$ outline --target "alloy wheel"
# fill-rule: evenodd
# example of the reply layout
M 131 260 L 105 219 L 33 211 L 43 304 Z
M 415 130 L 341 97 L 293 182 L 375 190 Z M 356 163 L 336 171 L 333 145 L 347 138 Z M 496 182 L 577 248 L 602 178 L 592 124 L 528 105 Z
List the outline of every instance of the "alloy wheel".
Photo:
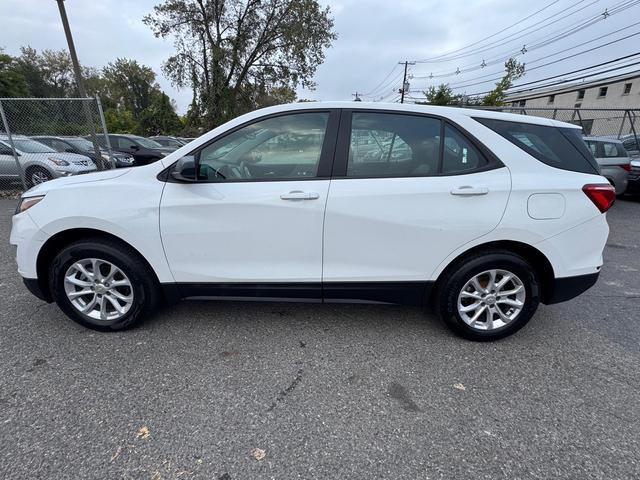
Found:
M 70 303 L 81 313 L 96 320 L 110 322 L 118 319 L 127 313 L 133 304 L 134 297 L 133 288 L 130 280 L 122 270 L 110 262 L 95 258 L 88 258 L 74 262 L 68 269 L 65 275 L 64 282 L 65 292 Z
M 505 326 L 514 321 L 523 310 L 526 298 L 526 291 L 523 283 L 517 275 L 506 270 L 494 269 L 482 272 L 474 276 L 466 282 L 459 294 L 457 304 L 458 313 L 464 322 L 472 328 L 479 330 L 494 330 Z

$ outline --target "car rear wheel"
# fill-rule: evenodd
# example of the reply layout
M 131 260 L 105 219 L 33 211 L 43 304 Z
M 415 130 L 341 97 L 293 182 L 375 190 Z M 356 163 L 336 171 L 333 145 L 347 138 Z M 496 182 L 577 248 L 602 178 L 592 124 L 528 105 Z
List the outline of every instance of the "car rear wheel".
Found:
M 436 300 L 438 313 L 445 322 L 454 332 L 468 339 L 484 341 L 499 339 L 515 333 L 529 321 L 537 309 L 539 302 L 539 284 L 535 270 L 525 259 L 514 253 L 503 251 L 494 251 L 480 254 L 461 262 L 448 272 L 438 287 Z
M 53 296 L 60 308 L 73 320 L 89 328 L 104 331 L 128 329 L 138 324 L 155 308 L 158 298 L 158 287 L 154 274 L 136 252 L 125 246 L 107 240 L 97 239 L 74 243 L 66 247 L 55 257 L 50 270 L 50 285 Z

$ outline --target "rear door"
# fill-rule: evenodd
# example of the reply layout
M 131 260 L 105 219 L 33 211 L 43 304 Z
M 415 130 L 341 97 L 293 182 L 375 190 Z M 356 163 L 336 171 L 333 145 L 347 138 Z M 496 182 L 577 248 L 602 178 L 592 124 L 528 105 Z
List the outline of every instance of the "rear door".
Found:
M 510 189 L 510 173 L 497 160 L 489 157 L 487 151 L 455 126 L 438 118 L 414 114 L 354 110 L 343 112 L 334 168 L 325 217 L 323 277 L 324 296 L 328 300 L 360 299 L 410 303 L 421 303 L 425 284 L 442 261 L 458 247 L 489 232 L 497 226 L 505 209 Z
M 18 167 L 16 163 L 15 157 L 13 155 L 13 151 L 9 144 L 0 141 L 0 175 L 7 177 L 19 177 L 19 172 Z
M 198 181 L 191 183 L 167 182 L 161 199 L 160 222 L 162 239 L 169 265 L 177 282 L 192 290 L 191 295 L 282 297 L 321 299 L 322 231 L 339 112 L 307 110 L 260 119 L 221 136 L 190 154 L 195 158 Z

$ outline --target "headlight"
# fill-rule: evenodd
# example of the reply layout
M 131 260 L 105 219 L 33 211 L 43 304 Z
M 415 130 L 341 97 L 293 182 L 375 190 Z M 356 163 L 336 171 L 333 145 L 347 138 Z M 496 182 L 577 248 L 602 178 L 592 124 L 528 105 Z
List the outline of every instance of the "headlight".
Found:
M 66 160 L 60 159 L 53 157 L 48 157 L 48 160 L 54 163 L 55 165 L 60 166 L 67 166 L 70 164 Z
M 23 213 L 24 212 L 38 203 L 44 198 L 44 194 L 40 196 L 36 196 L 32 197 L 21 198 L 18 204 L 16 209 L 15 214 Z

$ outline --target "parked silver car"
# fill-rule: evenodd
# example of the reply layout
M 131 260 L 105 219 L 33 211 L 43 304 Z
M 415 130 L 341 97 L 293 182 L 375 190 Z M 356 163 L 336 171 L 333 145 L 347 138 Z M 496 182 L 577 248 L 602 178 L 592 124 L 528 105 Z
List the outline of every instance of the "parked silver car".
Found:
M 601 175 L 605 177 L 614 187 L 617 195 L 622 195 L 627 190 L 628 182 L 628 175 L 631 168 L 629 155 L 623 145 L 622 141 L 613 139 L 606 137 L 599 137 L 591 136 L 589 137 L 584 137 L 584 139 L 600 167 Z
M 53 148 L 22 135 L 13 135 L 12 139 L 18 156 L 18 160 L 28 186 L 32 186 L 56 178 L 91 172 L 97 170 L 96 166 L 91 159 L 83 155 L 64 152 L 56 152 Z M 20 171 L 13 155 L 12 148 L 6 135 L 0 135 L 0 179 L 15 181 L 20 181 Z

